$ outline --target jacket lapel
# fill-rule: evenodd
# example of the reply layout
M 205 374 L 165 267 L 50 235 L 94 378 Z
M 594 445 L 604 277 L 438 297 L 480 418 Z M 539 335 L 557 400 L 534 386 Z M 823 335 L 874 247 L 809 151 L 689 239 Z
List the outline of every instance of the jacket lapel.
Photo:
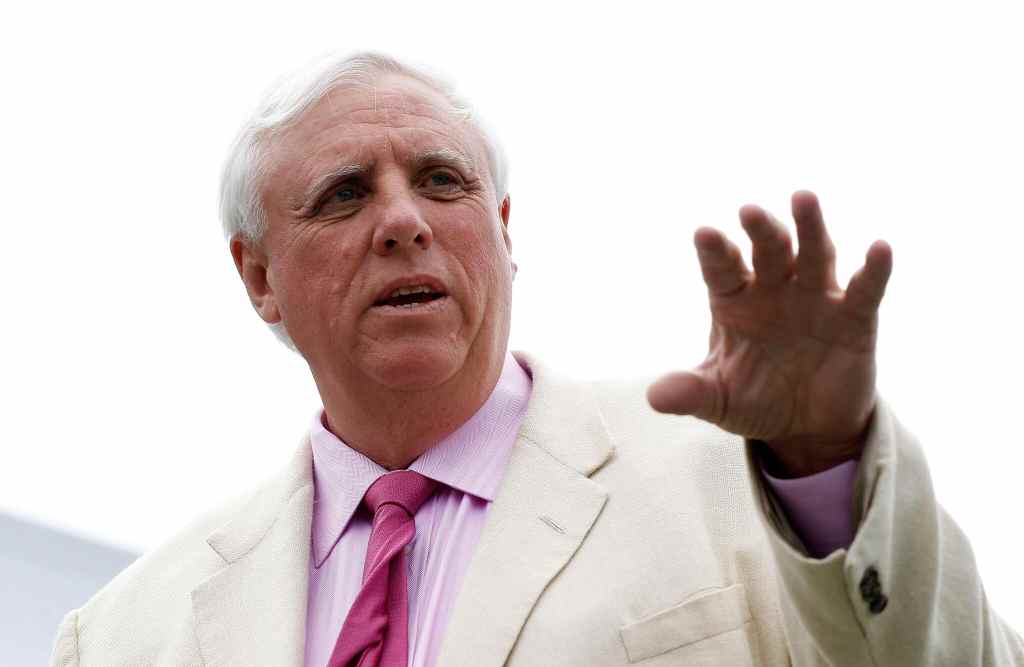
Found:
M 557 379 L 530 357 L 516 355 L 533 376 L 533 393 L 501 487 L 491 507 L 476 551 L 450 615 L 438 665 L 486 667 L 505 663 L 523 626 L 544 589 L 579 549 L 608 498 L 604 488 L 588 478 L 612 456 L 614 448 L 597 406 L 581 385 Z M 285 472 L 262 487 L 231 519 L 206 540 L 226 565 L 194 589 L 192 595 L 196 634 L 204 661 L 209 665 L 264 664 L 299 667 L 303 664 L 313 495 L 311 448 L 305 439 Z
M 210 665 L 246 665 L 265 664 L 299 667 L 303 664 L 310 546 L 310 528 L 313 498 L 311 449 L 308 441 L 304 441 L 286 470 L 261 488 L 230 521 L 209 536 L 207 543 L 225 561 L 225 567 L 199 585 L 192 593 L 197 638 L 204 661 Z
M 466 573 L 452 611 L 438 661 L 438 665 L 485 667 L 502 665 L 507 660 L 523 626 L 545 588 L 573 557 L 600 513 L 608 496 L 604 488 L 588 478 L 614 453 L 611 441 L 596 405 L 580 385 L 559 380 L 529 357 L 517 353 L 517 357 L 533 375 L 533 393 L 501 487 L 489 511 L 477 549 Z

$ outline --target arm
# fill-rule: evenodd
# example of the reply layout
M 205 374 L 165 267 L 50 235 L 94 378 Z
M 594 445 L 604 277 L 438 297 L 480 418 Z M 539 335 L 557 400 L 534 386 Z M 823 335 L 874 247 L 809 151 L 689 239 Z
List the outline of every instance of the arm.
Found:
M 871 424 L 855 484 L 853 514 L 857 531 L 851 544 L 820 560 L 807 556 L 779 504 L 763 483 L 754 448 L 748 445 L 750 478 L 778 570 L 783 613 L 794 665 L 914 665 L 999 666 L 1024 665 L 1024 641 L 996 615 L 987 602 L 968 539 L 936 502 L 922 448 L 881 401 Z
M 968 541 L 936 503 L 921 449 L 877 397 L 875 385 L 878 312 L 892 268 L 892 250 L 880 240 L 870 247 L 864 264 L 844 290 L 836 282 L 834 250 L 815 195 L 799 191 L 791 200 L 800 251 L 794 256 L 790 234 L 781 223 L 756 205 L 741 208 L 740 219 L 752 242 L 754 271 L 749 270 L 738 247 L 716 229 L 700 228 L 694 236 L 713 315 L 709 355 L 697 368 L 668 375 L 650 387 L 648 397 L 655 410 L 695 416 L 748 439 L 762 441 L 775 465 L 795 477 L 814 475 L 859 458 L 851 511 L 852 542 L 821 559 L 810 558 L 777 498 L 768 492 L 751 444 L 747 446 L 750 478 L 777 566 L 786 639 L 795 665 L 887 665 L 1024 666 L 1024 645 L 988 606 Z

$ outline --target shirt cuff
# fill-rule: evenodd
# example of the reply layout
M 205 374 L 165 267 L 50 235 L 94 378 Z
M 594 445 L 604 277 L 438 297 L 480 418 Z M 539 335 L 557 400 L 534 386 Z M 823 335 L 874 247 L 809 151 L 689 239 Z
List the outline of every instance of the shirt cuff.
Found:
M 850 460 L 822 472 L 800 478 L 782 479 L 768 475 L 762 463 L 761 473 L 785 512 L 793 529 L 800 538 L 810 555 L 815 558 L 823 558 L 835 550 L 848 548 L 854 539 L 852 498 L 858 467 L 858 460 Z

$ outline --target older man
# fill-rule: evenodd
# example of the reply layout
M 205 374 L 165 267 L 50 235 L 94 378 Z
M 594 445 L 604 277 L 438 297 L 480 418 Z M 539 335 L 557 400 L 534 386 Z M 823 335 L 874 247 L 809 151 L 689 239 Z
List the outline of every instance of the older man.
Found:
M 254 308 L 308 363 L 323 402 L 288 468 L 241 499 L 210 514 L 134 564 L 62 623 L 53 653 L 54 665 L 599 665 L 1024 665 L 1024 644 L 988 607 L 966 539 L 935 503 L 921 451 L 874 393 L 877 312 L 892 265 L 889 246 L 877 242 L 844 292 L 835 282 L 834 254 L 816 198 L 806 191 L 792 197 L 799 249 L 795 257 L 786 228 L 759 207 L 744 207 L 739 217 L 753 244 L 753 273 L 734 244 L 715 229 L 700 229 L 695 240 L 714 315 L 710 354 L 698 369 L 669 375 L 649 388 L 649 408 L 639 385 L 577 384 L 561 378 L 534 356 L 507 353 L 513 276 L 504 162 L 499 147 L 449 88 L 429 76 L 381 55 L 363 54 L 324 62 L 279 84 L 239 136 L 224 172 L 222 211 L 234 260 Z

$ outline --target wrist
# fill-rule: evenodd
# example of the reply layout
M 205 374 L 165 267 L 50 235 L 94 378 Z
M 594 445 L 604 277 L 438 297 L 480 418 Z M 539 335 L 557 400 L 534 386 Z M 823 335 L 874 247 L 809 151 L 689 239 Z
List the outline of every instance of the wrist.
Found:
M 864 449 L 865 439 L 861 437 L 854 440 L 830 443 L 823 443 L 819 440 L 790 439 L 767 442 L 759 441 L 760 447 L 759 454 L 766 473 L 778 479 L 789 479 L 810 476 L 835 467 L 850 460 L 859 459 Z

